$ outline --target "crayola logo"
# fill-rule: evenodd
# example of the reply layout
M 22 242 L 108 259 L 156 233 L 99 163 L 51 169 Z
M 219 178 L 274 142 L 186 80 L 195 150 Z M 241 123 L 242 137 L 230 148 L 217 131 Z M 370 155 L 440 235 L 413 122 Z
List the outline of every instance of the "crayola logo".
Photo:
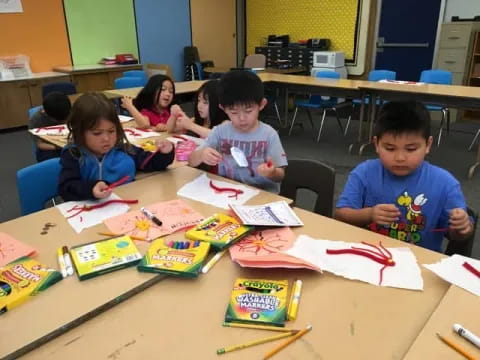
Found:
M 269 282 L 265 282 L 251 281 L 247 280 L 242 283 L 243 286 L 248 287 L 252 287 L 262 289 L 273 289 L 278 291 L 281 290 L 279 284 Z

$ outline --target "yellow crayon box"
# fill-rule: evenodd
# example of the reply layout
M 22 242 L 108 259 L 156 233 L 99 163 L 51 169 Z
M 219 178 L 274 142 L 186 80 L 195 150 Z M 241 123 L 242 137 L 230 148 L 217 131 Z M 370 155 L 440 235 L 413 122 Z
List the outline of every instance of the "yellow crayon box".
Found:
M 204 220 L 199 224 L 193 228 L 187 231 L 185 236 L 189 239 L 194 240 L 199 240 L 209 242 L 215 250 L 219 251 L 239 240 L 250 233 L 253 229 L 253 227 L 244 225 L 240 223 L 234 218 L 224 214 L 218 213 Z
M 208 253 L 210 246 L 208 242 L 184 240 L 186 241 L 168 241 L 162 237 L 153 242 L 145 255 L 137 266 L 137 269 L 142 272 L 164 273 L 172 275 L 176 275 L 190 278 L 197 277 L 202 267 L 203 262 Z
M 63 278 L 61 273 L 53 269 L 47 267 L 28 257 L 22 257 L 0 268 L 0 315 L 19 305 L 48 288 L 59 281 Z

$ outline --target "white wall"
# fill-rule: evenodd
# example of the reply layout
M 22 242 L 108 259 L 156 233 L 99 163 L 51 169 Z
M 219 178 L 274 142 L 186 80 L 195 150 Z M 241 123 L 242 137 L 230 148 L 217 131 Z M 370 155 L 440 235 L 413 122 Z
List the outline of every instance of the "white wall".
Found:
M 444 22 L 450 22 L 452 16 L 458 16 L 461 18 L 472 18 L 477 15 L 480 16 L 480 0 L 446 0 L 446 4 L 444 16 Z

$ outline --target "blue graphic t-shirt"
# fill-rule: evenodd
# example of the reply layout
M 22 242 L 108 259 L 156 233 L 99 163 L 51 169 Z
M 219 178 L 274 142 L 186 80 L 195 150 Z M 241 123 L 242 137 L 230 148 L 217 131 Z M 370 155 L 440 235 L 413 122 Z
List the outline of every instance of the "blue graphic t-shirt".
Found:
M 466 204 L 458 181 L 447 171 L 424 161 L 413 173 L 406 176 L 397 176 L 392 174 L 384 168 L 379 159 L 374 160 L 368 160 L 360 164 L 351 172 L 344 189 L 337 203 L 337 208 L 347 208 L 359 209 L 374 206 L 378 204 L 395 204 L 402 214 L 399 220 L 387 226 L 373 223 L 367 226 L 371 230 L 396 239 L 409 242 L 436 251 L 441 251 L 441 245 L 444 233 L 431 230 L 441 228 L 449 228 L 449 212 L 455 208 L 461 208 L 466 210 Z

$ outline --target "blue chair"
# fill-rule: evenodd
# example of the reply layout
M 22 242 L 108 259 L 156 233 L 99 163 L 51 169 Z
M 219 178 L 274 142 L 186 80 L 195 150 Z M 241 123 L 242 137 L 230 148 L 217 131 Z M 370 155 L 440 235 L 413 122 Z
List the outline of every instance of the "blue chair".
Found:
M 42 109 L 42 105 L 37 106 L 33 107 L 28 110 L 28 118 L 31 118 L 38 110 Z
M 49 93 L 54 92 L 60 92 L 66 95 L 72 95 L 77 93 L 76 87 L 75 84 L 68 82 L 58 82 L 56 83 L 52 83 L 46 84 L 42 86 L 42 98 L 45 98 Z
M 115 89 L 120 89 L 137 87 L 141 87 L 145 86 L 146 82 L 146 79 L 139 77 L 122 77 L 114 80 L 114 85 Z
M 448 71 L 442 70 L 426 70 L 422 72 L 419 81 L 432 84 L 437 84 L 452 85 L 452 73 Z M 439 131 L 437 139 L 437 146 L 440 146 L 440 144 L 444 126 L 446 124 L 447 133 L 449 133 L 450 125 L 450 112 L 448 107 L 444 107 L 436 105 L 425 105 L 428 111 L 442 111 L 442 117 Z
M 367 81 L 371 81 L 392 80 L 396 80 L 396 72 L 387 70 L 373 70 L 369 73 Z M 355 107 L 362 104 L 362 99 L 352 99 L 352 111 L 348 118 L 347 123 L 345 129 L 345 135 L 347 134 L 348 130 L 351 120 L 353 114 L 355 110 Z M 370 103 L 370 99 L 367 97 L 365 100 L 365 104 L 367 105 Z M 381 102 L 379 100 L 375 100 L 377 105 L 381 105 Z
M 123 72 L 123 77 L 135 77 L 144 78 L 146 82 L 148 78 L 148 77 L 146 72 L 142 70 L 131 70 Z
M 21 211 L 21 215 L 27 215 L 40 210 L 44 209 L 46 202 L 58 195 L 58 180 L 61 167 L 60 165 L 59 158 L 53 158 L 24 168 L 17 171 L 17 187 L 19 196 Z
M 326 115 L 326 112 L 330 110 L 334 112 L 339 126 L 343 134 L 343 127 L 338 116 L 336 108 L 338 101 L 337 97 L 329 97 L 317 95 L 310 95 L 309 100 L 307 101 L 295 101 L 296 108 L 294 114 L 289 131 L 289 135 L 291 134 L 296 118 L 298 110 L 301 107 L 306 109 L 309 119 L 313 129 L 314 128 L 313 121 L 311 114 L 310 109 L 323 109 L 323 113 L 321 122 L 317 138 L 317 142 L 319 141 L 323 127 Z M 318 71 L 315 76 L 318 78 L 327 79 L 340 79 L 340 74 L 334 71 Z

